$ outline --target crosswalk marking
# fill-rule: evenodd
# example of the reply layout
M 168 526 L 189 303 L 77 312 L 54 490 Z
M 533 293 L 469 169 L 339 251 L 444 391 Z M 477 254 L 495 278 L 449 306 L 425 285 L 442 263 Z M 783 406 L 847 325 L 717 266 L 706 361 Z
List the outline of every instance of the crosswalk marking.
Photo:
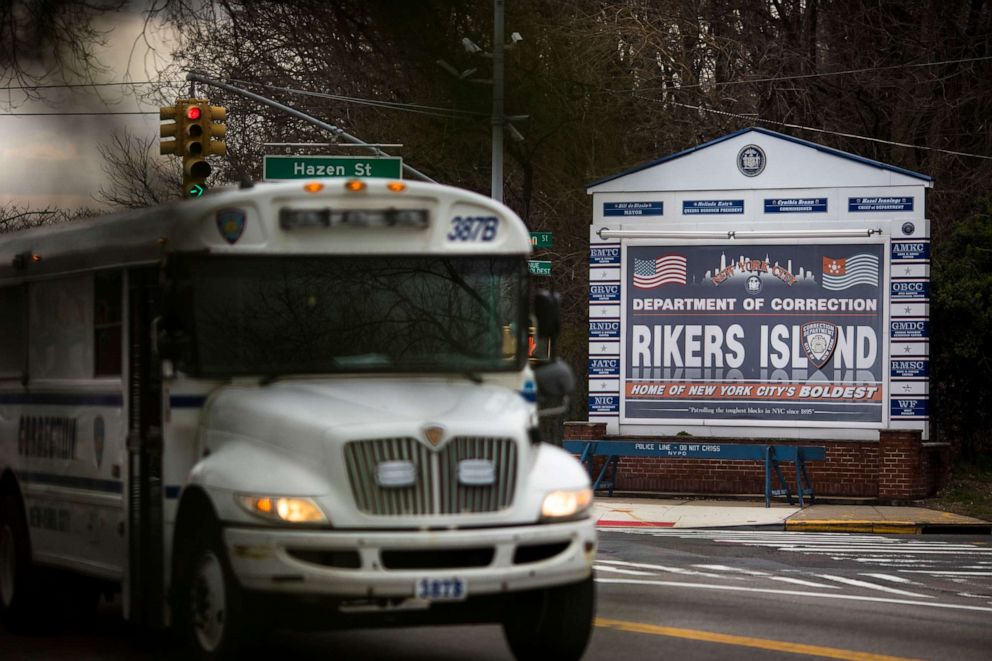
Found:
M 792 577 L 779 576 L 771 575 L 766 572 L 741 568 L 731 567 L 723 565 L 692 565 L 695 567 L 720 571 L 740 573 L 747 575 L 766 578 L 775 581 L 828 589 L 840 589 L 835 586 L 805 580 Z
M 933 598 L 932 596 L 911 592 L 856 579 L 849 578 L 830 574 L 813 574 L 813 575 L 824 579 L 838 582 L 843 584 L 895 594 L 912 597 L 921 598 Z
M 860 575 L 901 584 L 915 584 L 914 582 L 906 578 L 882 573 L 862 573 Z
M 979 606 L 967 604 L 958 604 L 879 597 L 841 593 L 822 593 L 794 590 L 785 590 L 739 586 L 706 584 L 672 581 L 651 580 L 631 578 L 597 578 L 595 582 L 605 584 L 620 584 L 665 587 L 670 587 L 680 589 L 694 589 L 774 594 L 792 596 L 898 604 L 904 605 L 955 610 L 966 610 L 992 613 L 992 607 Z

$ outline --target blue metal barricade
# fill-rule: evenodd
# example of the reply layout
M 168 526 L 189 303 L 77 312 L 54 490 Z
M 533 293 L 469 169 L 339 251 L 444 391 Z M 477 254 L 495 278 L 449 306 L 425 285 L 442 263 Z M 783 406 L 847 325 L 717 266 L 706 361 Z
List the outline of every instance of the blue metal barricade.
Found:
M 592 475 L 595 456 L 606 458 L 593 483 L 594 490 L 607 490 L 612 497 L 619 459 L 623 457 L 638 457 L 737 460 L 752 460 L 763 461 L 765 466 L 764 494 L 766 507 L 770 506 L 772 496 L 785 496 L 791 506 L 792 494 L 781 470 L 780 461 L 795 463 L 797 494 L 800 506 L 805 506 L 804 496 L 809 496 L 810 502 L 814 502 L 815 494 L 805 466 L 806 461 L 821 461 L 825 459 L 825 447 L 769 444 L 729 444 L 706 442 L 678 441 L 616 440 L 564 441 L 564 449 L 577 455 Z M 779 488 L 773 488 L 773 473 L 779 484 Z

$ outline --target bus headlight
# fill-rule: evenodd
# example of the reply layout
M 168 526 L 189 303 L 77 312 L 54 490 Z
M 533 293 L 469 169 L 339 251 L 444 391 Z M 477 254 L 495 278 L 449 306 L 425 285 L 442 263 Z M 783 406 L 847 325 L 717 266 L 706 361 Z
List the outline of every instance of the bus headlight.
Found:
M 235 498 L 240 506 L 251 514 L 270 520 L 291 523 L 327 523 L 328 519 L 321 509 L 311 498 L 300 497 L 259 496 L 240 495 Z
M 548 520 L 553 520 L 578 517 L 588 510 L 593 500 L 593 493 L 591 488 L 584 488 L 575 490 L 559 490 L 548 493 L 543 500 L 541 511 L 541 518 Z

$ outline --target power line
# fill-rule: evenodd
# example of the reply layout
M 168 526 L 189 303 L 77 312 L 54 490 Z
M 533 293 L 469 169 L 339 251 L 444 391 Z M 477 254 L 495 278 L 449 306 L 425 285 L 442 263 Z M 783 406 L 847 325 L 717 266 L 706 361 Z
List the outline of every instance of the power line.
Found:
M 614 93 L 623 92 L 672 91 L 705 87 L 721 87 L 725 86 L 798 80 L 856 74 L 907 68 L 921 68 L 954 64 L 968 63 L 992 60 L 992 55 L 970 58 L 966 58 L 923 63 L 909 63 L 838 71 L 775 77 L 771 77 L 681 85 L 671 84 L 665 87 L 620 89 L 604 88 L 608 91 Z
M 835 131 L 766 119 L 751 115 L 746 115 L 699 106 L 672 101 L 663 101 L 653 100 L 662 103 L 667 103 L 684 108 L 737 118 L 751 122 L 759 122 L 784 127 L 874 142 L 884 144 L 928 151 L 932 151 L 961 156 L 992 160 L 992 156 L 983 155 L 898 142 L 843 132 Z
M 60 112 L 14 112 L 0 113 L 0 116 L 92 116 L 115 115 L 157 115 L 159 111 L 101 111 L 85 112 L 64 111 Z
M 358 104 L 417 113 L 448 118 L 471 117 L 489 117 L 487 113 L 440 107 L 378 100 L 345 96 L 271 85 L 255 82 L 231 79 L 231 82 L 247 85 L 254 85 L 269 89 L 287 92 L 293 94 L 323 98 Z
M 181 85 L 183 81 L 123 81 L 118 82 L 59 84 L 33 85 L 14 85 L 0 86 L 0 90 L 6 91 L 21 90 L 35 90 L 50 89 L 92 87 L 121 86 L 156 85 L 165 84 L 177 84 Z

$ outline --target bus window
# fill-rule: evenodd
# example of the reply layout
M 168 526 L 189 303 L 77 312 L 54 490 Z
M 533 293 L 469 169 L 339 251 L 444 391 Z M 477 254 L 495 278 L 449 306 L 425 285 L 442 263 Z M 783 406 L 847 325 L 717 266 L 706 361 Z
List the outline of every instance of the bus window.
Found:
M 31 283 L 29 287 L 29 375 L 31 379 L 84 379 L 93 377 L 93 335 L 92 320 L 93 312 L 92 275 L 82 276 Z
M 0 379 L 20 379 L 25 366 L 24 356 L 25 348 L 25 320 L 24 289 L 21 285 L 0 289 Z
M 94 280 L 94 375 L 98 377 L 103 376 L 119 376 L 121 372 L 122 320 L 121 310 L 122 296 L 122 279 L 120 271 L 104 271 L 95 273 Z

